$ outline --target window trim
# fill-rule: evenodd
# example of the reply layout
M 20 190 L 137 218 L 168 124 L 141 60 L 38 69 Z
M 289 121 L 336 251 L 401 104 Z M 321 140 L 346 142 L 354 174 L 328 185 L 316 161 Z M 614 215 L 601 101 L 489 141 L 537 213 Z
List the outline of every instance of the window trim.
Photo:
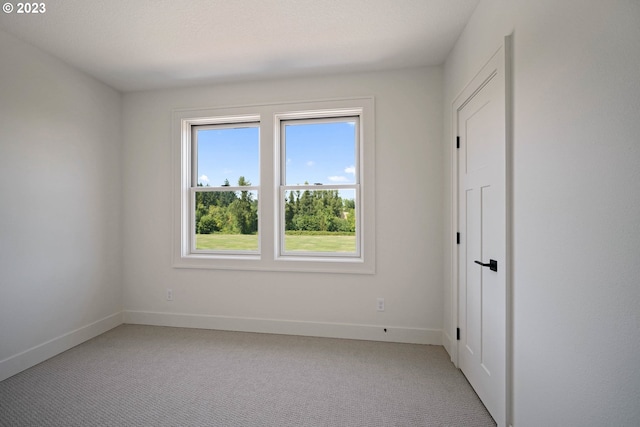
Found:
M 176 109 L 172 111 L 172 134 L 171 138 L 173 173 L 173 202 L 172 265 L 176 268 L 310 272 L 375 274 L 375 152 L 374 97 L 357 97 L 353 98 L 313 101 L 259 104 L 243 106 L 221 107 L 194 109 Z M 339 116 L 346 116 L 347 110 L 359 116 L 359 143 L 358 162 L 360 207 L 357 220 L 360 228 L 360 257 L 314 256 L 278 255 L 278 238 L 280 175 L 279 168 L 280 158 L 279 127 L 275 120 L 294 117 L 303 118 L 335 117 L 337 112 Z M 260 147 L 259 226 L 259 253 L 239 254 L 196 252 L 190 251 L 188 234 L 193 222 L 191 218 L 192 201 L 195 197 L 190 189 L 192 154 L 191 127 L 199 125 L 259 122 Z M 326 190 L 333 185 L 325 185 Z

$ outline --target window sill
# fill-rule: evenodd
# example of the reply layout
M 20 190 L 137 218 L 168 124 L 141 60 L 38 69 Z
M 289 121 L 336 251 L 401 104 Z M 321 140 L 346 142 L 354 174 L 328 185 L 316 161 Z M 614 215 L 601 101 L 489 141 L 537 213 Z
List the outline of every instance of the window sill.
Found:
M 371 262 L 366 262 L 359 258 L 299 257 L 286 256 L 271 260 L 266 260 L 254 255 L 246 256 L 221 255 L 211 256 L 194 254 L 183 256 L 173 262 L 173 267 L 180 269 L 201 269 L 251 271 L 296 272 L 355 274 L 375 274 L 375 265 Z

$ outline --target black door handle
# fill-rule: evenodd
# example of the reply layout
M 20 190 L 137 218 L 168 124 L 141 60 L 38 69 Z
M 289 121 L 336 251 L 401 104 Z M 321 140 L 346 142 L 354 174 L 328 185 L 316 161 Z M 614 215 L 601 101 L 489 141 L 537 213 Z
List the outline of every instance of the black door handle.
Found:
M 498 265 L 497 260 L 490 259 L 489 263 L 483 263 L 480 261 L 474 261 L 475 263 L 480 265 L 484 267 L 489 267 L 490 270 L 493 271 L 497 272 L 498 270 Z

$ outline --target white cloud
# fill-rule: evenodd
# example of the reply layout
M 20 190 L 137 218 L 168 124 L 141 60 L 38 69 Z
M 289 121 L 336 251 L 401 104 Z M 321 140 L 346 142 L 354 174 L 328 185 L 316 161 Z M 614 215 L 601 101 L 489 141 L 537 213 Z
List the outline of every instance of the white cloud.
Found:
M 209 178 L 205 175 L 204 174 L 199 177 L 199 182 L 206 183 L 208 183 L 209 182 Z
M 342 176 L 329 176 L 328 179 L 329 181 L 334 182 L 347 182 L 348 180 L 346 177 Z
M 315 162 L 310 160 L 311 161 L 307 161 L 306 165 L 310 167 L 314 166 Z
M 344 172 L 347 173 L 354 175 L 355 175 L 355 166 L 352 165 L 344 169 Z

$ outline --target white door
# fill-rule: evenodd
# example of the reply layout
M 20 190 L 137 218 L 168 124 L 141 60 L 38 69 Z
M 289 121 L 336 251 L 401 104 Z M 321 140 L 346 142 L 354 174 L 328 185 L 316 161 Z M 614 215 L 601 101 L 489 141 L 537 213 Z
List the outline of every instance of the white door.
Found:
M 457 128 L 459 139 L 458 162 L 458 228 L 460 235 L 458 258 L 458 322 L 460 337 L 458 344 L 459 366 L 499 426 L 504 426 L 506 419 L 506 232 L 506 138 L 504 52 L 502 48 L 483 69 L 465 91 L 457 109 Z

